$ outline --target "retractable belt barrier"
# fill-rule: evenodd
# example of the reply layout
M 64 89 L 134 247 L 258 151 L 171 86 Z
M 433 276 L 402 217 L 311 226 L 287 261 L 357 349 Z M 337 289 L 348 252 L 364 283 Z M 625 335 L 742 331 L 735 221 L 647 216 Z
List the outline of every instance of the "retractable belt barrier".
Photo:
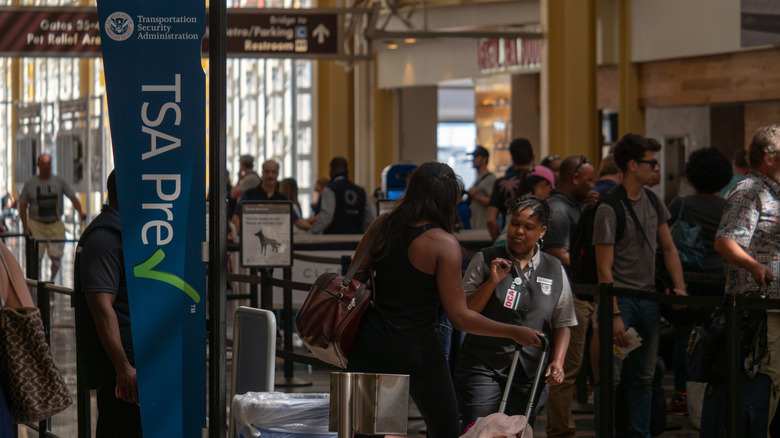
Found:
M 581 294 L 591 294 L 594 290 L 599 302 L 611 302 L 612 297 L 633 298 L 657 302 L 663 304 L 696 307 L 724 307 L 726 320 L 726 350 L 727 355 L 726 402 L 726 436 L 739 436 L 740 425 L 739 372 L 741 363 L 738 351 L 739 347 L 739 318 L 745 309 L 780 309 L 780 299 L 768 299 L 740 294 L 726 294 L 722 297 L 704 296 L 683 296 L 615 287 L 612 283 L 603 283 L 595 287 L 591 285 L 571 285 Z M 599 306 L 598 312 L 599 362 L 612 364 L 613 359 L 613 343 L 611 338 L 613 330 L 613 310 L 610 306 Z M 614 437 L 614 396 L 613 391 L 601 391 L 599 411 L 600 419 L 599 431 L 601 437 L 610 438 Z M 723 275 L 692 273 L 686 272 L 683 277 L 689 282 L 718 284 L 726 281 Z M 613 367 L 601 365 L 599 371 L 599 381 L 604 382 L 613 382 Z

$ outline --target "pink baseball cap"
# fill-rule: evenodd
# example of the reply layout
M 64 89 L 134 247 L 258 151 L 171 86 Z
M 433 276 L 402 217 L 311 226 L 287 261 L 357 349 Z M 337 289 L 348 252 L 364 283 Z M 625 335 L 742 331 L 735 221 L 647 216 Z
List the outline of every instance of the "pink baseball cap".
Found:
M 534 166 L 528 174 L 528 176 L 532 175 L 536 175 L 542 177 L 546 179 L 550 182 L 552 188 L 556 187 L 555 181 L 555 177 L 553 171 L 547 167 L 539 165 Z

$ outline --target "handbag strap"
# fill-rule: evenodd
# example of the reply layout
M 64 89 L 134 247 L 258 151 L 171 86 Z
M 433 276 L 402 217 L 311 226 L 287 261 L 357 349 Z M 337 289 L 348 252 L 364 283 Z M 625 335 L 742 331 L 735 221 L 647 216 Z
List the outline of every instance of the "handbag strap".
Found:
M 22 301 L 17 291 L 17 288 L 22 287 L 18 284 L 15 284 L 15 277 L 12 273 L 8 264 L 5 253 L 6 248 L 3 244 L 0 248 L 0 261 L 4 267 L 9 279 L 9 283 L 11 287 L 9 289 L 9 295 L 13 293 L 16 297 L 19 302 L 23 302 Z M 0 308 L 5 307 L 5 302 L 6 300 L 2 298 L 2 294 L 0 294 Z
M 349 268 L 342 283 L 345 286 L 349 284 L 356 273 L 359 267 L 376 239 L 376 232 L 370 236 L 365 245 L 362 249 L 356 256 Z
M 9 280 L 10 287 L 9 294 L 14 290 L 13 281 L 9 267 L 8 267 L 5 255 L 5 247 L 3 244 L 0 248 L 0 261 L 3 265 L 8 276 Z M 5 308 L 5 300 L 2 296 L 2 293 L 0 293 L 0 309 Z

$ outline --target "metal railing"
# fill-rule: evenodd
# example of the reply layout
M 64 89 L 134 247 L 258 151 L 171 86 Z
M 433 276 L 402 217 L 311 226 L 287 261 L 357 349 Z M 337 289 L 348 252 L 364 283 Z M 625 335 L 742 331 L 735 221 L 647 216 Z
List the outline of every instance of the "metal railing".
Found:
M 668 305 L 715 308 L 720 307 L 725 308 L 726 331 L 726 379 L 725 383 L 726 399 L 725 436 L 735 437 L 740 435 L 740 369 L 741 365 L 739 332 L 741 316 L 746 309 L 780 309 L 780 300 L 751 297 L 741 294 L 726 294 L 722 296 L 682 296 L 615 287 L 610 283 L 598 285 L 598 298 L 600 303 L 610 303 L 610 305 L 600 305 L 598 309 L 599 371 L 600 388 L 599 427 L 600 437 L 609 438 L 614 437 L 614 393 L 612 386 L 614 369 L 612 365 L 614 360 L 612 336 L 613 328 L 613 309 L 611 303 L 613 297 L 622 297 L 646 300 Z M 723 275 L 713 275 L 693 273 L 685 273 L 685 281 L 703 283 L 723 283 L 724 279 Z
M 278 384 L 282 386 L 292 383 L 295 379 L 293 375 L 293 366 L 294 362 L 328 368 L 333 367 L 308 354 L 297 354 L 293 352 L 293 309 L 292 294 L 293 290 L 308 291 L 312 284 L 292 281 L 292 270 L 286 267 L 283 271 L 283 279 L 273 278 L 273 269 L 252 269 L 249 274 L 229 274 L 227 280 L 250 284 L 250 294 L 232 294 L 225 297 L 230 300 L 248 299 L 251 306 L 274 310 L 273 299 L 273 287 L 282 287 L 284 292 L 282 313 L 284 334 L 283 347 L 277 348 L 276 357 L 283 359 L 285 382 Z M 39 275 L 39 249 L 41 244 L 49 242 L 75 242 L 71 240 L 58 239 L 54 240 L 34 240 L 28 235 L 5 235 L 4 237 L 25 238 L 26 280 L 43 318 L 46 343 L 51 347 L 52 312 L 51 298 L 56 294 L 72 297 L 73 289 L 36 279 Z M 76 401 L 78 438 L 90 437 L 92 425 L 90 391 L 85 387 L 76 371 L 76 384 L 77 392 Z M 293 259 L 309 262 L 340 265 L 344 273 L 351 262 L 351 256 L 331 257 L 323 257 L 293 252 Z M 36 425 L 32 424 L 25 425 L 42 436 L 60 438 L 51 432 L 52 422 L 49 417 Z
M 628 297 L 653 301 L 670 305 L 683 305 L 691 307 L 713 307 L 724 306 L 726 321 L 727 378 L 726 383 L 726 436 L 738 436 L 740 428 L 739 383 L 740 370 L 739 343 L 739 319 L 744 309 L 780 309 L 780 300 L 761 299 L 730 294 L 718 297 L 664 295 L 659 293 L 616 288 L 611 284 L 598 285 L 597 291 L 600 302 L 611 302 L 612 297 Z M 282 317 L 283 321 L 283 346 L 276 351 L 276 357 L 283 359 L 285 384 L 294 381 L 293 364 L 298 363 L 333 369 L 333 367 L 308 354 L 296 354 L 293 350 L 293 312 L 292 291 L 309 291 L 312 284 L 292 280 L 292 268 L 283 268 L 283 279 L 273 278 L 273 268 L 250 270 L 250 274 L 229 274 L 227 280 L 249 284 L 252 288 L 249 294 L 235 294 L 226 296 L 230 300 L 248 299 L 253 306 L 274 311 L 273 288 L 278 287 L 283 289 Z M 50 298 L 53 294 L 72 295 L 74 290 L 35 279 L 27 279 L 28 285 L 33 287 L 44 324 L 47 343 L 51 338 L 51 315 Z M 611 365 L 613 352 L 611 338 L 613 323 L 611 306 L 599 306 L 599 351 L 600 363 Z M 600 395 L 600 435 L 608 438 L 613 436 L 614 404 L 614 391 L 602 391 Z M 91 435 L 91 423 L 89 393 L 85 391 L 86 396 L 80 392 L 77 398 L 79 438 L 85 438 Z M 323 257 L 294 252 L 293 259 L 309 262 L 340 265 L 342 273 L 346 272 L 351 261 L 351 256 Z M 27 246 L 28 276 L 38 271 L 37 242 L 28 240 Z M 702 283 L 722 283 L 724 277 L 692 273 L 685 273 L 686 281 Z M 600 382 L 612 382 L 614 367 L 601 365 L 599 371 Z M 37 424 L 37 430 L 43 431 L 41 436 L 58 437 L 51 433 L 51 418 Z M 77 388 L 83 387 L 77 377 Z M 237 251 L 237 245 L 227 249 Z

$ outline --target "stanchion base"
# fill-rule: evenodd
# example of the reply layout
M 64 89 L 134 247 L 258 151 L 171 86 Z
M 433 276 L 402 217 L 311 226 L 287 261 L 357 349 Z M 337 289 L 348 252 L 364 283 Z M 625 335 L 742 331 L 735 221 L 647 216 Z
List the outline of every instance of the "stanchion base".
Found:
M 275 380 L 274 386 L 279 387 L 297 387 L 312 386 L 314 382 L 301 379 L 296 377 L 290 378 L 284 378 L 280 381 L 281 380 Z

